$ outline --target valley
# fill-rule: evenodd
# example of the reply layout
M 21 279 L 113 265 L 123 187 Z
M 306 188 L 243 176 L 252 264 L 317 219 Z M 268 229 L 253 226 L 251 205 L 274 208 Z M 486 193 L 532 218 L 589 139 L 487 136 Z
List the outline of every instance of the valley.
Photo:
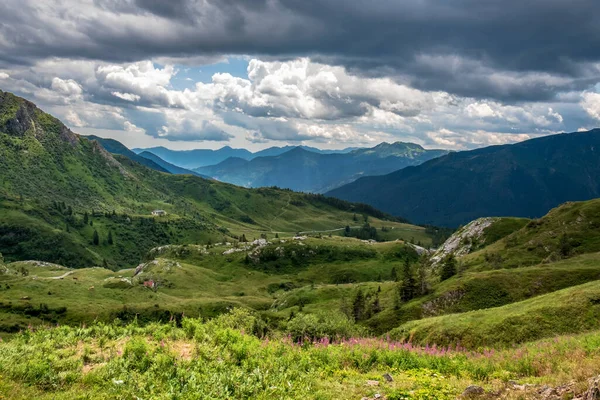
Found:
M 30 102 L 0 91 L 0 254 L 0 392 L 11 398 L 128 398 L 132 396 L 154 398 L 322 398 L 453 399 L 474 384 L 486 398 L 574 398 L 594 389 L 589 380 L 600 373 L 598 338 L 600 327 L 600 199 L 563 203 L 536 218 L 484 216 L 456 229 L 413 224 L 402 215 L 387 214 L 370 205 L 276 187 L 246 188 L 185 172 L 159 158 L 149 161 L 116 142 L 80 136 Z M 410 174 L 461 153 L 454 153 L 393 174 Z M 596 140 L 588 133 L 568 135 L 568 140 Z

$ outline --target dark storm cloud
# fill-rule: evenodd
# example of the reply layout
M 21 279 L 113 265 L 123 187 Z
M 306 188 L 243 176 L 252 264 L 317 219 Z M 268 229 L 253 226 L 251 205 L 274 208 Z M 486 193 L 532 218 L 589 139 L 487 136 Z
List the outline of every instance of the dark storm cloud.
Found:
M 45 6 L 33 0 L 9 0 L 0 5 L 0 61 L 5 64 L 26 63 L 49 57 L 86 58 L 117 62 L 162 57 L 192 57 L 201 55 L 240 54 L 281 57 L 308 56 L 345 66 L 361 74 L 393 76 L 418 88 L 445 91 L 464 96 L 497 98 L 506 101 L 530 101 L 551 99 L 559 92 L 584 89 L 598 81 L 600 72 L 590 64 L 600 61 L 600 2 L 596 0 L 379 0 L 375 1 L 353 0 L 139 0 L 120 1 L 112 0 L 44 2 Z

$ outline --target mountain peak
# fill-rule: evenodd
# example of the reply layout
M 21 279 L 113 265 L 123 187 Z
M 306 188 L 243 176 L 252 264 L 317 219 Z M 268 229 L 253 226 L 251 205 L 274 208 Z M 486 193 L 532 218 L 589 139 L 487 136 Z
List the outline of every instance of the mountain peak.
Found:
M 49 140 L 53 137 L 57 137 L 61 140 L 73 146 L 78 143 L 78 136 L 65 126 L 62 122 L 50 115 L 43 112 L 35 104 L 8 92 L 4 92 L 0 90 L 0 131 L 13 136 L 22 137 L 30 135 L 41 141 Z

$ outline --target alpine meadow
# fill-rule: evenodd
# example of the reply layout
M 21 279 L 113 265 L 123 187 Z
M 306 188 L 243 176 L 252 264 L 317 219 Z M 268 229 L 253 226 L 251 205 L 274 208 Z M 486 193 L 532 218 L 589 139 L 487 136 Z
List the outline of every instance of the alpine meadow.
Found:
M 0 400 L 153 399 L 428 400 L 474 399 L 537 400 L 600 400 L 600 24 L 598 0 L 520 2 L 516 0 L 297 1 L 129 0 L 7 0 L 0 4 Z

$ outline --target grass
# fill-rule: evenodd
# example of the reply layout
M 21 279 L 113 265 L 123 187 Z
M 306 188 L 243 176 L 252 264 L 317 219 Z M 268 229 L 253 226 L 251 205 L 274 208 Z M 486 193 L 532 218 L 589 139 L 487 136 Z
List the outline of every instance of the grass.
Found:
M 340 309 L 340 297 L 326 292 L 328 287 L 344 287 L 344 283 L 361 282 L 375 290 L 377 284 L 367 283 L 376 280 L 389 280 L 391 269 L 407 257 L 414 261 L 417 257 L 413 250 L 396 243 L 366 244 L 354 239 L 326 237 L 294 241 L 283 239 L 286 243 L 275 244 L 262 248 L 260 253 L 263 258 L 278 248 L 287 249 L 279 256 L 257 264 L 245 262 L 245 255 L 254 251 L 255 247 L 228 255 L 222 254 L 234 247 L 225 245 L 211 247 L 192 245 L 173 245 L 161 247 L 150 253 L 142 273 L 135 276 L 133 268 L 115 271 L 101 268 L 67 269 L 63 267 L 39 265 L 35 262 L 15 262 L 7 265 L 11 274 L 0 275 L 0 330 L 11 332 L 46 321 L 74 324 L 97 319 L 109 322 L 116 317 L 130 319 L 136 316 L 145 320 L 168 320 L 172 314 L 208 317 L 216 315 L 231 307 L 244 306 L 268 314 L 276 326 L 302 303 L 310 308 L 313 302 L 324 304 Z M 303 300 L 289 301 L 286 307 L 273 307 L 276 302 L 289 296 Z M 155 281 L 161 285 L 154 291 L 143 286 L 144 281 Z M 393 293 L 393 282 L 380 283 L 390 297 Z M 349 285 L 344 295 L 351 299 L 357 287 Z M 58 315 L 51 310 L 67 308 L 65 313 Z M 38 312 L 42 304 L 51 311 L 44 313 Z M 20 274 L 21 269 L 27 270 L 27 277 Z
M 172 323 L 145 326 L 95 323 L 88 326 L 51 328 L 25 331 L 9 341 L 0 342 L 0 393 L 10 398 L 66 399 L 71 398 L 227 398 L 231 399 L 256 398 L 352 399 L 380 394 L 389 399 L 455 399 L 469 384 L 480 384 L 487 390 L 503 393 L 506 398 L 518 399 L 523 393 L 507 390 L 507 381 L 513 379 L 526 383 L 555 385 L 574 381 L 574 391 L 582 391 L 589 377 L 600 373 L 600 336 L 596 333 L 533 343 L 518 348 L 500 351 L 469 352 L 461 349 L 423 348 L 379 339 L 347 339 L 298 344 L 283 336 L 257 336 L 253 334 L 258 319 L 241 309 L 230 313 L 209 321 L 185 318 L 179 327 Z M 395 380 L 387 383 L 382 376 L 385 372 L 391 374 Z M 376 387 L 366 383 L 371 380 L 379 381 Z
M 408 322 L 390 333 L 393 338 L 413 341 L 417 343 L 435 343 L 439 345 L 460 345 L 470 348 L 476 348 L 484 346 L 502 347 L 558 335 L 584 332 L 600 328 L 600 282 L 595 281 L 522 301 L 491 309 L 454 314 Z
M 567 203 L 550 211 L 547 215 L 539 219 L 529 221 L 524 227 L 488 246 L 463 258 L 464 268 L 481 270 L 492 269 L 525 267 L 542 263 L 552 263 L 562 259 L 600 251 L 600 199 L 583 202 L 577 202 Z M 561 240 L 564 236 L 568 245 L 561 249 Z

